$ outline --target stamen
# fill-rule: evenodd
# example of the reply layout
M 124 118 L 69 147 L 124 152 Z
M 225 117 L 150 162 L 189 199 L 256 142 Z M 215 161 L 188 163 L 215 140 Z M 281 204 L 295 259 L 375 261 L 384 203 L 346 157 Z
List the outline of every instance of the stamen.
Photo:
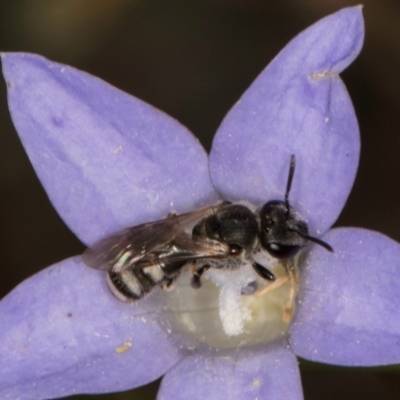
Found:
M 274 282 L 266 286 L 260 290 L 255 293 L 255 297 L 261 297 L 274 290 L 278 288 L 288 281 L 290 282 L 290 286 L 289 297 L 285 305 L 284 311 L 282 317 L 283 321 L 288 324 L 290 323 L 294 314 L 296 293 L 297 295 L 298 282 L 295 270 L 293 259 L 287 259 L 282 262 L 284 266 L 287 275 L 279 278 Z
M 284 313 L 282 318 L 285 323 L 289 324 L 294 314 L 295 306 L 295 300 L 297 292 L 298 287 L 298 283 L 294 265 L 293 259 L 287 259 L 284 263 L 285 268 L 288 275 L 289 280 L 291 284 L 290 287 L 289 298 L 286 304 Z
M 241 288 L 236 285 L 227 283 L 220 289 L 220 300 L 219 298 L 220 307 L 219 311 L 222 324 L 224 331 L 227 336 L 235 336 L 244 332 L 244 321 L 251 321 L 251 313 L 249 309 L 242 304 L 241 297 Z
M 254 294 L 256 297 L 260 297 L 278 288 L 289 280 L 289 277 L 287 276 L 283 276 L 285 277 L 280 277 L 277 279 L 272 283 L 259 290 Z
M 247 307 L 242 302 L 242 288 L 247 286 L 252 282 L 254 282 L 257 277 L 253 269 L 249 266 L 232 271 L 221 270 L 215 269 L 211 269 L 207 272 L 207 276 L 220 288 L 219 301 L 219 313 L 224 331 L 227 336 L 235 336 L 244 333 L 244 321 L 251 321 L 251 313 Z

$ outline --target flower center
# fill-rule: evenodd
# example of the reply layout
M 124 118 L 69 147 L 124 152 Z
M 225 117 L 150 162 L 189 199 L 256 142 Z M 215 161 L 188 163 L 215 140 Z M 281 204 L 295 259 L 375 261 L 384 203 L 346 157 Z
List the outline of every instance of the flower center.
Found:
M 293 311 L 293 284 L 288 277 L 287 268 L 279 261 L 267 255 L 263 255 L 263 263 L 276 275 L 276 281 L 272 283 L 260 278 L 250 265 L 231 271 L 220 269 L 210 269 L 203 275 L 201 288 L 193 289 L 190 283 L 192 275 L 191 271 L 184 272 L 172 290 L 162 295 L 162 300 L 165 305 L 162 321 L 162 326 L 166 327 L 169 333 L 179 333 L 188 339 L 188 343 L 199 342 L 216 349 L 234 348 L 240 345 L 251 345 L 269 342 L 286 334 Z

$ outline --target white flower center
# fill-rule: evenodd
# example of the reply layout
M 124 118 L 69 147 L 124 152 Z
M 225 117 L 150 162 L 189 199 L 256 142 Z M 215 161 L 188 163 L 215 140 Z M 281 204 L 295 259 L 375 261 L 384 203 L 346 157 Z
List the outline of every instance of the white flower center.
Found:
M 165 310 L 162 325 L 167 327 L 169 333 L 179 333 L 188 338 L 212 347 L 219 349 L 269 342 L 287 333 L 291 316 L 290 309 L 288 315 L 288 307 L 294 306 L 291 297 L 293 286 L 287 278 L 287 271 L 280 262 L 269 256 L 263 255 L 262 264 L 274 273 L 278 282 L 272 283 L 261 278 L 257 275 L 250 264 L 233 271 L 211 268 L 203 275 L 201 288 L 197 289 L 192 288 L 190 282 L 192 275 L 191 271 L 186 271 L 178 280 L 173 290 L 161 295 Z M 269 285 L 273 285 L 266 293 L 262 293 Z

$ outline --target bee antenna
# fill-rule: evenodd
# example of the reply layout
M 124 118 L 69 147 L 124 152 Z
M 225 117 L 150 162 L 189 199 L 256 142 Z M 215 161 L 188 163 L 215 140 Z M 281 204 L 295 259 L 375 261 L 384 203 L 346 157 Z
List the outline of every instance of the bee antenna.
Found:
M 285 196 L 285 203 L 287 211 L 287 219 L 289 219 L 290 214 L 289 195 L 294 175 L 295 167 L 295 156 L 296 155 L 292 154 L 290 160 L 290 166 Z
M 334 253 L 334 249 L 327 243 L 317 238 L 313 237 L 294 229 L 289 229 L 294 232 L 295 232 L 300 236 L 308 240 L 321 246 L 330 252 Z
M 334 253 L 334 249 L 327 243 L 317 238 L 311 236 L 305 235 L 303 235 L 303 237 L 321 246 L 330 252 Z

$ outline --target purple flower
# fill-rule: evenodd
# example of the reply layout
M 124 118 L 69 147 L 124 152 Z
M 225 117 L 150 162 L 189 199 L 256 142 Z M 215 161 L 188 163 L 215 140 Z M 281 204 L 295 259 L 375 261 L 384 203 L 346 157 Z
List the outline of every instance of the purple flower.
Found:
M 125 390 L 145 384 L 165 374 L 159 394 L 159 399 L 234 398 L 302 399 L 302 391 L 296 355 L 312 360 L 341 365 L 382 365 L 400 362 L 400 281 L 396 269 L 400 254 L 400 245 L 381 234 L 357 228 L 339 228 L 328 231 L 344 206 L 355 178 L 359 155 L 359 132 L 352 104 L 338 74 L 352 62 L 361 49 L 364 32 L 360 6 L 342 10 L 318 22 L 292 40 L 261 74 L 227 115 L 215 137 L 209 160 L 195 137 L 167 115 L 89 75 L 35 55 L 15 53 L 2 56 L 12 118 L 32 163 L 55 208 L 76 235 L 87 245 L 122 228 L 161 218 L 172 211 L 181 213 L 214 203 L 219 199 L 249 201 L 257 207 L 271 199 L 284 199 L 290 154 L 295 154 L 297 162 L 290 199 L 291 204 L 308 222 L 311 235 L 321 237 L 335 249 L 333 255 L 318 245 L 309 246 L 296 262 L 301 271 L 296 314 L 288 331 L 283 336 L 278 332 L 273 340 L 267 337 L 271 330 L 280 331 L 279 319 L 267 322 L 273 313 L 265 298 L 250 297 L 250 309 L 262 322 L 243 334 L 246 340 L 219 330 L 217 342 L 213 341 L 207 318 L 219 308 L 217 303 L 208 315 L 203 302 L 193 304 L 202 292 L 191 289 L 184 313 L 173 300 L 174 294 L 160 291 L 132 305 L 124 304 L 113 297 L 107 288 L 104 273 L 87 268 L 78 257 L 67 259 L 42 271 L 19 285 L 0 302 L 0 399 L 39 399 L 60 397 L 78 393 L 100 393 Z M 184 285 L 176 287 L 177 292 L 189 291 Z M 189 337 L 191 322 L 195 333 Z M 199 327 L 206 330 L 197 335 Z

